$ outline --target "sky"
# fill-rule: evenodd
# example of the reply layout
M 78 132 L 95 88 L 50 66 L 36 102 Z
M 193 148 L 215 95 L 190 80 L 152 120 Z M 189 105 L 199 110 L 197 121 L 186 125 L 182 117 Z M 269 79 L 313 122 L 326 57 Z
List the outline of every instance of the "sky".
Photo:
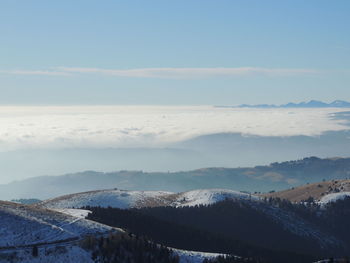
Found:
M 29 1 L 1 0 L 0 8 L 0 105 L 7 105 L 181 105 L 225 105 L 298 102 L 316 99 L 328 102 L 338 99 L 350 100 L 350 15 L 350 1 L 346 0 L 294 0 L 274 1 L 268 0 L 234 1 L 230 0 L 124 1 L 111 0 L 97 1 L 89 0 L 61 1 L 33 0 Z

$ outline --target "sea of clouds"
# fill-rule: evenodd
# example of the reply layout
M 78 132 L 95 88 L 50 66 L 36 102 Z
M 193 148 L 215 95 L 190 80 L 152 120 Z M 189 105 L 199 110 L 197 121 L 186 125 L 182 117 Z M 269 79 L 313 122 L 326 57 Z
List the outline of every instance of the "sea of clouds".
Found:
M 0 106 L 0 147 L 1 151 L 15 150 L 19 149 L 93 147 L 103 148 L 108 147 L 167 147 L 175 143 L 204 135 L 220 133 L 240 133 L 245 135 L 270 136 L 294 136 L 298 135 L 317 136 L 327 131 L 338 131 L 349 129 L 348 123 L 344 120 L 333 118 L 337 112 L 347 111 L 344 109 L 321 109 L 317 108 L 303 109 L 260 109 L 222 108 L 210 106 L 56 106 L 40 106 L 36 107 L 22 106 Z

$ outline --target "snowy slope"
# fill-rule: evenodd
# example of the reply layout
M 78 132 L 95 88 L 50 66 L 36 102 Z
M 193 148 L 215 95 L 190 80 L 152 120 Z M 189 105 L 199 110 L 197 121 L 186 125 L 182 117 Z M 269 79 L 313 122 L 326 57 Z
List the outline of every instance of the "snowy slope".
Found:
M 346 198 L 346 197 L 350 197 L 350 192 L 340 192 L 338 193 L 333 193 L 323 196 L 319 202 L 322 206 L 323 205 L 327 204 L 331 202 L 336 202 L 338 200 L 342 200 Z
M 43 247 L 38 249 L 38 257 L 32 257 L 32 248 L 24 249 L 20 249 L 15 251 L 5 252 L 0 252 L 0 262 L 3 263 L 37 263 L 57 263 L 61 262 L 70 263 L 96 263 L 92 259 L 91 253 L 83 249 L 77 245 L 67 245 L 63 246 L 49 247 L 50 248 Z
M 181 193 L 177 194 L 176 199 L 170 205 L 177 206 L 186 206 L 205 205 L 209 205 L 226 199 L 235 200 L 258 200 L 260 199 L 256 196 L 232 190 L 220 189 L 204 189 L 200 190 L 195 190 Z
M 55 247 L 45 248 L 39 248 L 38 257 L 32 257 L 32 248 L 18 250 L 4 253 L 0 252 L 0 262 L 3 263 L 7 262 L 16 263 L 56 263 L 60 262 L 71 263 L 97 263 L 92 258 L 91 252 L 87 251 L 83 249 L 77 245 L 68 245 L 66 246 Z M 172 248 L 173 253 L 179 256 L 179 263 L 202 263 L 204 259 L 213 259 L 224 254 L 202 252 L 181 250 Z
M 179 256 L 180 263 L 202 263 L 204 259 L 213 259 L 219 256 L 225 256 L 224 254 L 214 253 L 203 252 L 191 251 L 184 250 L 178 249 L 172 249 L 175 254 Z
M 180 193 L 176 193 L 157 191 L 130 191 L 114 189 L 112 190 L 105 190 L 95 191 L 73 194 L 47 200 L 36 205 L 39 207 L 54 209 L 77 208 L 88 206 L 114 207 L 123 209 L 132 208 L 163 206 L 186 206 L 205 205 L 212 204 L 219 201 L 225 200 L 226 198 L 234 200 L 258 200 L 258 197 L 232 190 L 216 189 L 210 189 L 196 190 Z
M 17 204 L 9 202 L 4 202 L 0 201 L 0 216 L 1 220 L 0 229 L 0 247 L 23 246 L 30 244 L 44 243 L 61 242 L 68 240 L 76 240 L 88 234 L 106 233 L 112 230 L 112 228 L 92 221 L 77 217 L 72 216 L 54 211 Z
M 76 209 L 64 208 L 62 209 L 52 209 L 55 211 L 66 214 L 79 218 L 86 218 L 91 211 L 83 209 Z
M 103 190 L 86 192 L 68 195 L 55 198 L 47 200 L 39 204 L 38 206 L 48 208 L 60 209 L 67 208 L 79 208 L 87 206 L 91 206 L 112 207 L 124 209 L 134 207 L 138 207 L 147 206 L 152 203 L 162 203 L 164 198 L 162 198 L 174 193 L 169 192 L 155 191 L 130 191 L 115 189 L 111 190 Z
M 60 209 L 61 212 L 35 207 L 0 201 L 0 216 L 1 220 L 0 229 L 0 262 L 27 263 L 54 263 L 58 262 L 75 263 L 93 263 L 90 252 L 83 249 L 79 246 L 79 242 L 85 235 L 104 235 L 113 230 L 110 227 L 84 219 L 89 211 L 80 209 Z M 213 258 L 221 254 L 197 252 L 173 249 L 175 254 L 179 255 L 180 259 L 180 263 L 200 263 L 206 258 Z M 38 248 L 38 257 L 32 257 L 32 248 L 35 244 Z
M 93 206 L 99 206 L 106 207 L 108 206 L 122 208 L 154 206 L 172 206 L 176 207 L 202 205 L 209 205 L 227 199 L 243 202 L 255 209 L 264 213 L 274 221 L 288 231 L 297 235 L 312 239 L 318 243 L 323 247 L 331 247 L 340 245 L 339 241 L 334 237 L 323 232 L 317 227 L 293 213 L 264 202 L 257 196 L 232 190 L 218 189 L 202 189 L 179 193 L 157 192 L 146 192 L 114 190 L 106 190 L 74 194 L 45 201 L 38 204 L 38 206 L 53 209 L 65 209 L 59 211 L 72 213 L 72 208 L 80 208 L 88 205 Z

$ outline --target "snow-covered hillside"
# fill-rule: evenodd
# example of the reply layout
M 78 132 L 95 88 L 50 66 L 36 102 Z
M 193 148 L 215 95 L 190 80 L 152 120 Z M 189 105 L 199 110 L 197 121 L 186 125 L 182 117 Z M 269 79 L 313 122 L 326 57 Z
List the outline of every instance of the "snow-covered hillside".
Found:
M 206 205 L 227 199 L 252 200 L 258 200 L 258 197 L 249 194 L 231 190 L 217 189 L 210 189 L 196 190 L 179 193 L 156 191 L 130 191 L 115 189 L 111 190 L 105 190 L 95 191 L 73 194 L 47 200 L 38 204 L 39 207 L 54 209 L 79 208 L 87 206 L 95 206 L 121 208 L 121 209 L 147 207 L 164 206 L 185 206 Z
M 60 197 L 47 200 L 39 204 L 40 207 L 59 209 L 68 208 L 79 208 L 87 206 L 92 206 L 111 207 L 124 209 L 134 207 L 141 207 L 150 205 L 155 204 L 159 204 L 163 202 L 166 198 L 165 197 L 174 193 L 169 192 L 155 191 L 130 191 L 115 189 L 110 190 L 103 190 L 86 192 L 62 196 Z
M 54 263 L 58 262 L 75 263 L 93 263 L 91 252 L 83 249 L 79 246 L 79 242 L 87 235 L 105 235 L 112 231 L 119 231 L 114 228 L 88 220 L 84 219 L 89 211 L 80 209 L 68 209 L 64 208 L 53 210 L 9 202 L 0 201 L 0 216 L 1 220 L 0 229 L 0 262 L 27 263 Z M 220 254 L 187 251 L 174 249 L 174 253 L 180 256 L 180 263 L 200 263 L 206 258 L 213 258 Z M 32 252 L 33 246 L 38 247 L 38 256 L 33 257 Z M 145 194 L 149 197 L 157 197 L 157 192 Z M 118 229 L 122 232 L 124 230 Z
M 216 189 L 203 189 L 199 190 L 194 190 L 180 193 L 158 192 L 127 191 L 119 190 L 105 190 L 81 193 L 64 196 L 48 200 L 38 204 L 37 206 L 58 210 L 65 213 L 72 214 L 89 213 L 87 212 L 76 211 L 71 208 L 80 208 L 86 206 L 114 207 L 123 209 L 132 208 L 163 206 L 170 206 L 179 207 L 184 206 L 207 205 L 228 199 L 243 202 L 251 207 L 264 213 L 278 224 L 282 225 L 285 229 L 299 236 L 304 236 L 314 240 L 324 246 L 336 246 L 340 244 L 333 236 L 324 234 L 319 228 L 309 223 L 302 218 L 291 212 L 286 211 L 278 207 L 265 203 L 257 196 L 232 190 Z M 341 194 L 336 196 L 340 198 Z
M 190 251 L 178 249 L 172 249 L 174 253 L 178 255 L 179 257 L 180 263 L 201 263 L 206 259 L 213 259 L 219 256 L 225 256 L 225 254 L 214 253 L 200 252 L 194 251 Z
M 38 247 L 38 256 L 33 257 L 32 252 L 32 248 L 18 249 L 11 251 L 0 252 L 0 262 L 3 263 L 57 263 L 61 262 L 70 263 L 96 263 L 92 259 L 91 252 L 85 250 L 75 244 L 67 244 L 69 245 L 64 245 L 49 247 Z
M 7 202 L 0 201 L 0 216 L 1 220 L 0 229 L 0 247 L 23 246 L 30 245 L 30 244 L 63 242 L 69 240 L 76 240 L 86 235 L 90 234 L 107 233 L 112 230 L 112 228 L 80 217 L 76 217 L 50 210 L 33 207 Z
M 14 255 L 14 251 L 6 252 L 2 253 L 0 250 L 0 262 L 5 263 L 5 262 L 18 263 L 56 263 L 60 262 L 71 263 L 95 263 L 100 261 L 94 261 L 92 258 L 91 252 L 83 249 L 77 245 L 70 245 L 56 247 L 42 248 L 39 247 L 37 257 L 33 257 L 31 248 L 16 250 Z M 172 249 L 173 253 L 179 256 L 179 263 L 202 263 L 204 259 L 213 259 L 219 256 L 224 256 L 224 254 L 202 252 L 181 250 L 179 249 Z
M 232 190 L 220 189 L 205 189 L 201 190 L 196 190 L 185 192 L 180 193 L 176 195 L 175 201 L 172 201 L 171 205 L 176 206 L 185 206 L 206 205 L 213 204 L 217 202 L 222 201 L 226 199 L 235 200 L 257 200 L 260 198 L 253 195 Z
M 323 233 L 322 230 L 293 213 L 262 201 L 258 196 L 231 190 L 217 189 L 202 189 L 179 193 L 159 192 L 126 191 L 118 190 L 107 190 L 81 193 L 64 196 L 49 200 L 40 203 L 36 206 L 58 210 L 65 213 L 71 214 L 78 213 L 83 213 L 78 210 L 75 213 L 73 208 L 80 208 L 86 206 L 114 207 L 123 209 L 132 208 L 163 206 L 172 206 L 176 207 L 202 205 L 209 205 L 227 199 L 243 202 L 255 209 L 265 214 L 274 221 L 288 231 L 298 236 L 309 238 L 317 242 L 323 247 L 341 246 L 340 242 L 334 236 Z

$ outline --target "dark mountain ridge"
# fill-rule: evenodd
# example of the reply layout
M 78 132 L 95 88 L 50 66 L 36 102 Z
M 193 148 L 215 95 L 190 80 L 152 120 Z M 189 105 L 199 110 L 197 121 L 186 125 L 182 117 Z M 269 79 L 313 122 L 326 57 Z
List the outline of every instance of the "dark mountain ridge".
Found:
M 323 159 L 315 157 L 310 157 L 299 160 L 276 163 L 264 166 L 259 166 L 248 168 L 206 168 L 189 171 L 171 172 L 152 172 L 134 171 L 102 172 L 88 171 L 72 174 L 68 174 L 60 176 L 46 176 L 36 177 L 3 185 L 0 185 L 0 199 L 9 200 L 23 198 L 32 198 L 45 199 L 66 194 L 102 189 L 118 188 L 128 190 L 158 190 L 180 192 L 197 189 L 220 188 L 253 192 L 266 192 L 286 189 L 309 183 L 318 182 L 323 180 L 342 179 L 350 178 L 350 158 L 329 158 Z
M 125 228 L 138 235 L 145 235 L 163 244 L 174 247 L 180 247 L 185 249 L 237 254 L 247 257 L 259 258 L 267 262 L 314 262 L 318 258 L 329 258 L 335 256 L 341 257 L 348 254 L 350 250 L 348 222 L 350 198 L 327 204 L 325 207 L 314 203 L 293 204 L 286 200 L 270 198 L 259 202 L 244 200 L 226 200 L 207 206 L 202 205 L 191 207 L 163 207 L 132 209 L 125 210 L 116 208 L 85 207 L 93 212 L 87 218 L 109 225 Z

